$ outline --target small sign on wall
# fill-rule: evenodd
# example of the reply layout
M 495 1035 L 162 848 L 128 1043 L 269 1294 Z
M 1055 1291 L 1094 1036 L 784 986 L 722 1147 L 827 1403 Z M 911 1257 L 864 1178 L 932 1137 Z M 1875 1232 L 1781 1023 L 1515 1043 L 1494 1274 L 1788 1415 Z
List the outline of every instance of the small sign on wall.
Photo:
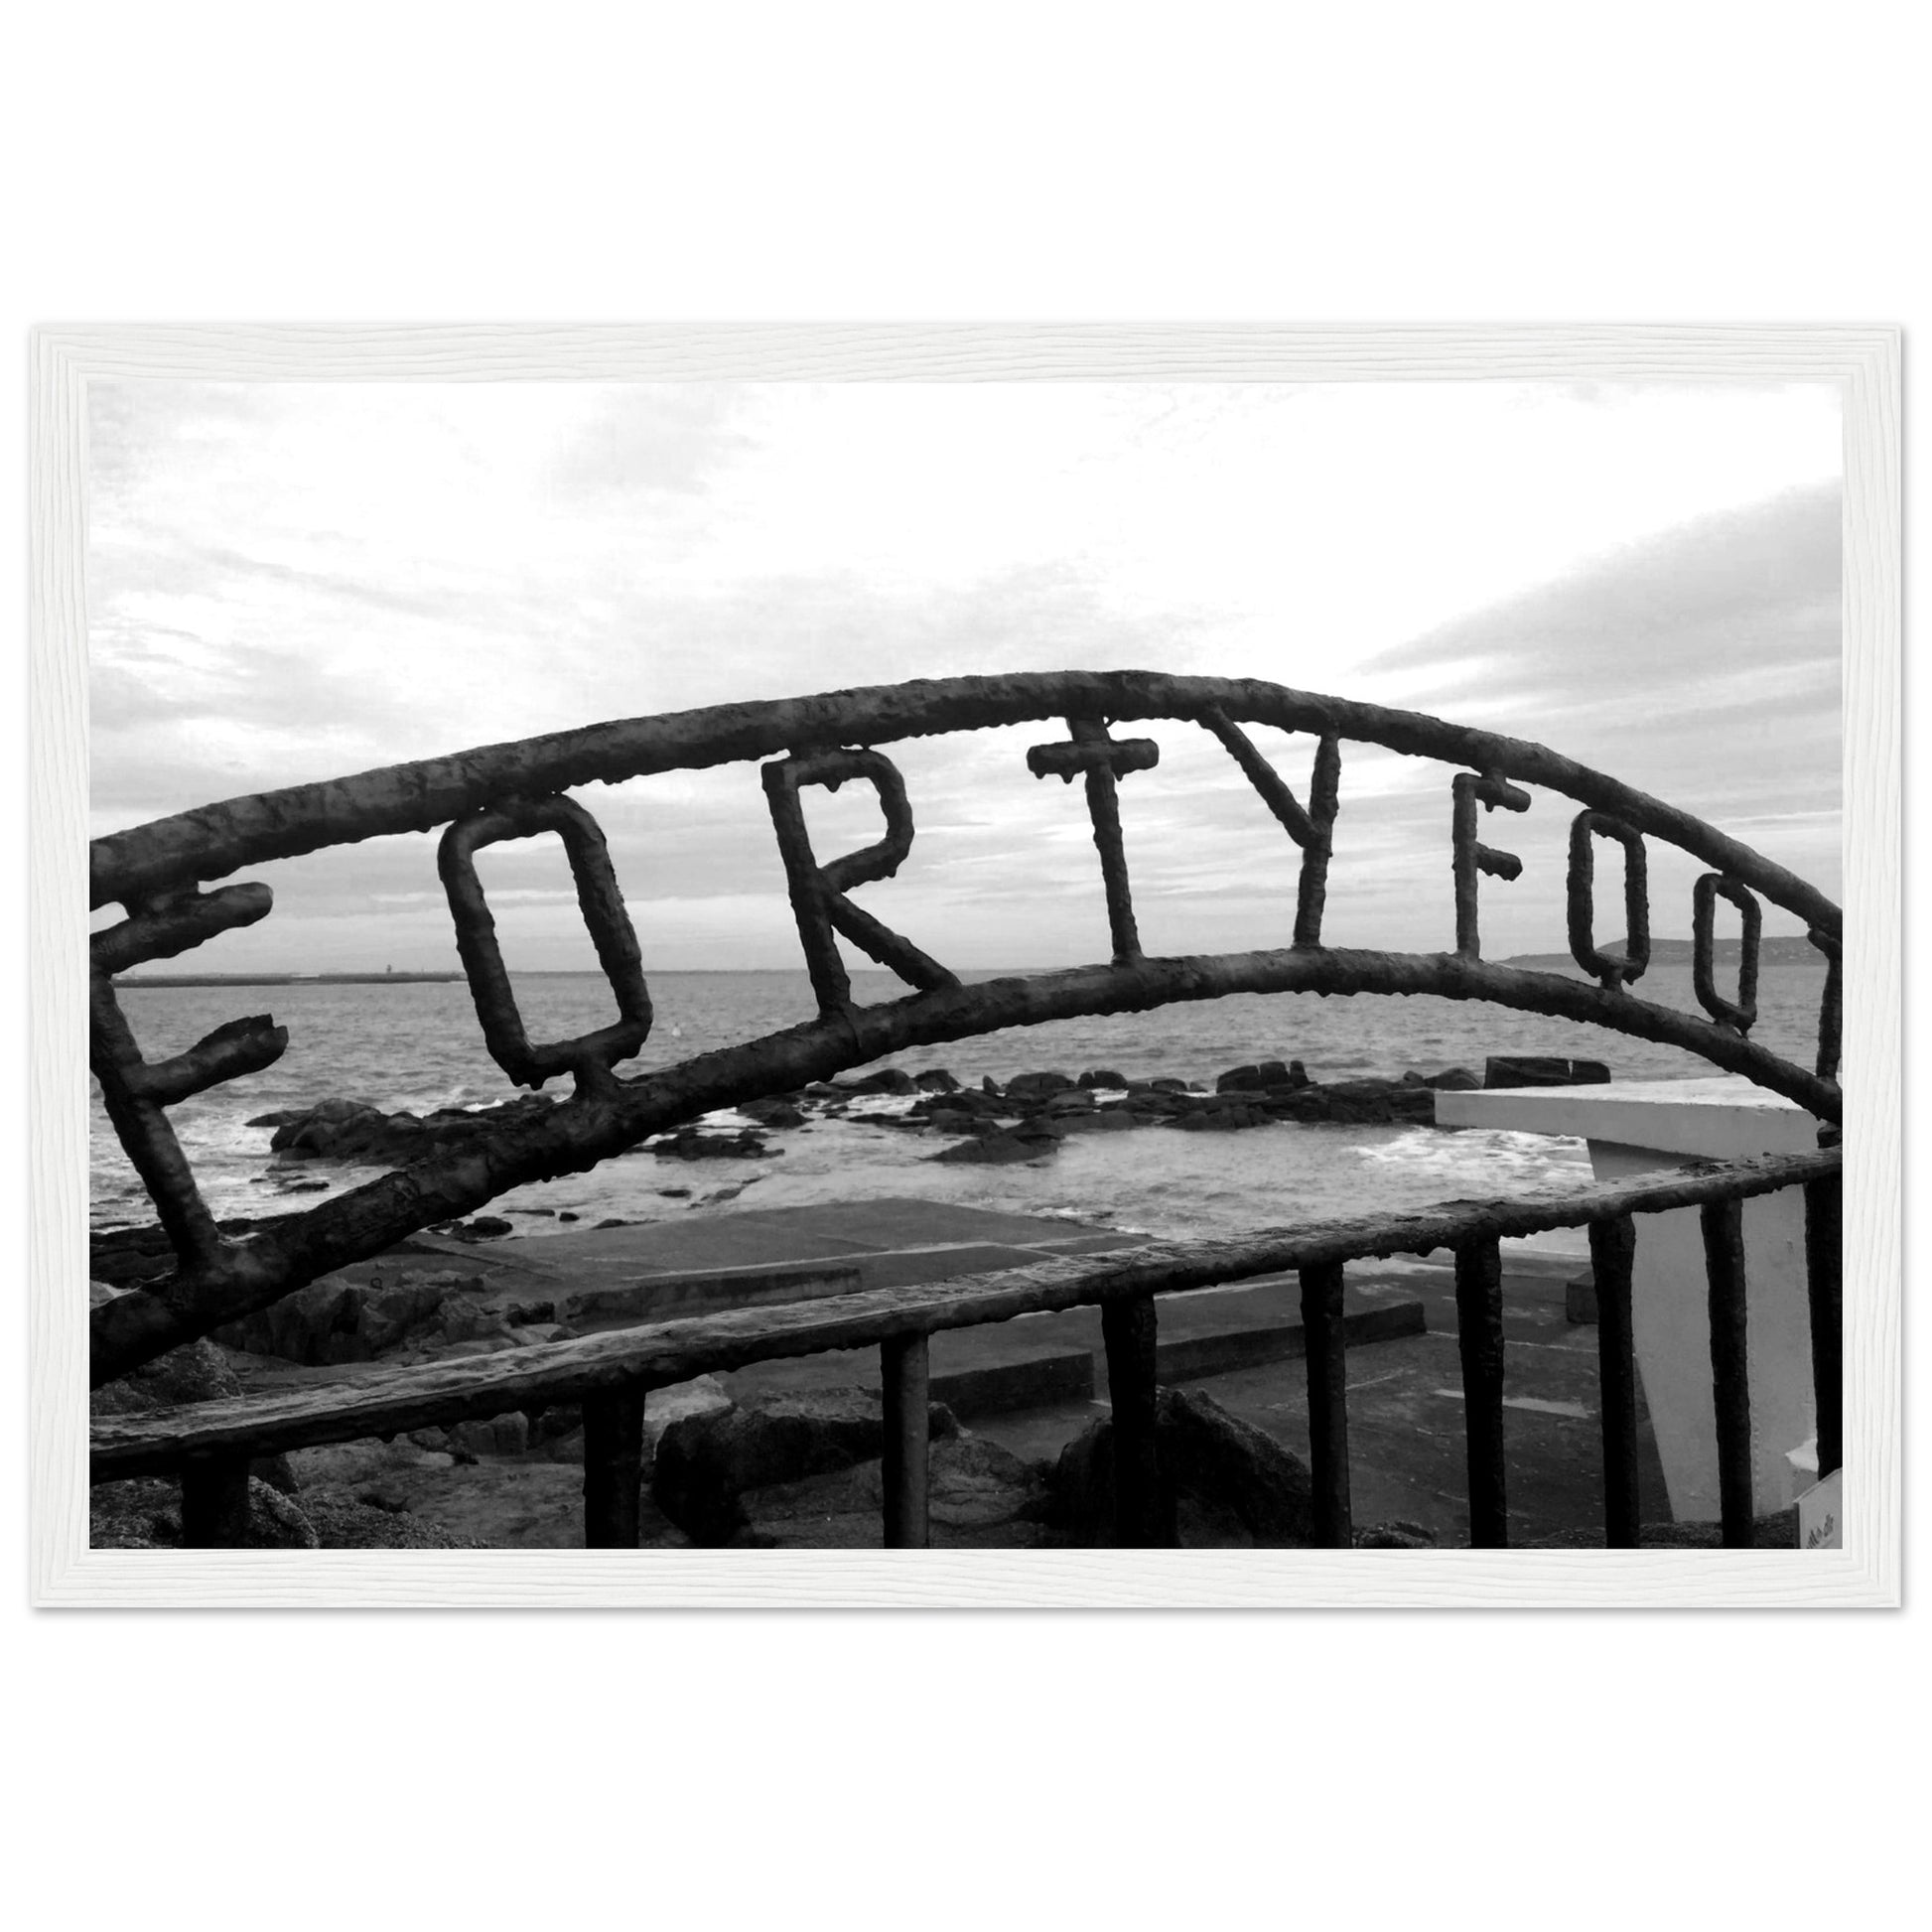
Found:
M 1806 1491 L 1797 1499 L 1799 1544 L 1802 1549 L 1842 1548 L 1842 1469 L 1835 1471 Z

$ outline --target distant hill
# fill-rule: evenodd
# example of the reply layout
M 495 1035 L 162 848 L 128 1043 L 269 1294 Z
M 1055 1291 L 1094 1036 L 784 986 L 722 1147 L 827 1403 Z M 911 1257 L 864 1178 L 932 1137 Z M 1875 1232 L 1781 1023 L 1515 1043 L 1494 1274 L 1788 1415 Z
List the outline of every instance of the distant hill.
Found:
M 1759 966 L 1823 966 L 1826 957 L 1802 935 L 1764 937 L 1759 945 Z M 1650 947 L 1651 964 L 1690 966 L 1693 962 L 1693 942 L 1687 938 L 1653 938 Z M 1512 956 L 1501 963 L 1516 967 L 1579 970 L 1569 951 Z M 1719 936 L 1714 945 L 1714 961 L 1733 965 L 1739 960 L 1740 943 L 1736 937 Z M 1620 956 L 1624 949 L 1621 941 L 1598 948 L 1610 957 Z

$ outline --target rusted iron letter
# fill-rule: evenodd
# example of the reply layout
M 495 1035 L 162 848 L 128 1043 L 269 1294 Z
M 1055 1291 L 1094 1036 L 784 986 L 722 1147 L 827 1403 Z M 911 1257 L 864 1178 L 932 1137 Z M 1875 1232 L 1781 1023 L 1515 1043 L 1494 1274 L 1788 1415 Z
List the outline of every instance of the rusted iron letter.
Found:
M 1696 997 L 1715 1021 L 1740 1035 L 1746 1035 L 1756 1019 L 1756 997 L 1762 917 L 1758 899 L 1740 883 L 1712 872 L 1701 876 L 1694 885 L 1693 975 Z M 1735 1003 L 1724 999 L 1717 990 L 1715 975 L 1715 901 L 1721 897 L 1737 908 L 1741 917 L 1740 951 Z
M 1514 881 L 1523 872 L 1520 856 L 1479 843 L 1476 835 L 1478 803 L 1485 812 L 1499 807 L 1518 813 L 1530 809 L 1530 794 L 1497 775 L 1460 772 L 1452 780 L 1452 860 L 1457 955 L 1472 959 L 1480 957 L 1478 914 L 1478 874 Z
M 556 1075 L 571 1071 L 583 1086 L 604 1084 L 614 1063 L 635 1053 L 650 1033 L 652 1010 L 636 938 L 597 821 L 571 799 L 558 795 L 539 799 L 503 801 L 451 823 L 439 845 L 438 866 L 456 928 L 459 950 L 488 1050 L 498 1065 L 518 1084 L 537 1088 Z M 620 1021 L 609 1027 L 559 1042 L 532 1044 L 527 1037 L 474 860 L 475 851 L 491 843 L 541 834 L 553 830 L 563 842 L 575 884 L 580 910 L 618 1004 Z
M 1334 732 L 1324 732 L 1318 740 L 1310 788 L 1310 803 L 1306 811 L 1249 738 L 1216 707 L 1202 712 L 1200 722 L 1220 741 L 1304 855 L 1299 881 L 1294 945 L 1307 948 L 1319 947 L 1327 872 L 1332 848 L 1332 827 L 1338 812 L 1339 741 Z
M 1648 964 L 1650 946 L 1645 849 L 1641 833 L 1605 813 L 1587 809 L 1575 817 L 1571 830 L 1567 878 L 1568 935 L 1573 956 L 1581 967 L 1613 993 L 1641 977 Z M 1596 834 L 1618 842 L 1624 850 L 1625 952 L 1620 958 L 1598 952 L 1593 945 L 1593 838 Z
M 786 874 L 789 895 L 813 986 L 823 1015 L 832 1017 L 852 1008 L 850 982 L 834 936 L 835 929 L 877 962 L 923 992 L 956 987 L 957 977 L 906 939 L 858 907 L 847 896 L 853 888 L 893 877 L 909 852 L 914 830 L 902 776 L 884 755 L 872 750 L 841 750 L 800 755 L 761 765 L 760 773 Z M 884 840 L 820 866 L 815 859 L 799 795 L 800 786 L 819 783 L 832 791 L 854 777 L 873 784 L 888 824 Z
M 1068 717 L 1069 742 L 1030 748 L 1027 755 L 1028 767 L 1037 779 L 1056 774 L 1064 783 L 1083 773 L 1094 842 L 1100 859 L 1115 964 L 1130 964 L 1144 957 L 1133 910 L 1117 799 L 1117 777 L 1133 770 L 1152 769 L 1159 761 L 1159 746 L 1150 740 L 1113 741 L 1103 718 Z
M 134 965 L 173 956 L 222 931 L 257 922 L 271 910 L 272 895 L 266 886 L 251 883 L 204 896 L 181 894 L 129 904 L 130 918 L 90 939 L 90 1062 L 109 1120 L 152 1199 L 172 1246 L 184 1263 L 207 1268 L 216 1262 L 222 1242 L 165 1109 L 217 1084 L 263 1069 L 281 1057 L 289 1035 L 266 1015 L 228 1022 L 181 1053 L 161 1062 L 146 1062 L 116 998 L 112 975 Z

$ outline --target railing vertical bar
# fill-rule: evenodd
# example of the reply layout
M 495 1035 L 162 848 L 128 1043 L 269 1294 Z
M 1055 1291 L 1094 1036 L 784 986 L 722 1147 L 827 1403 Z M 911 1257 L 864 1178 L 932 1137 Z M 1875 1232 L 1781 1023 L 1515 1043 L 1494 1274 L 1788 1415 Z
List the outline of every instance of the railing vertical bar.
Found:
M 1605 1543 L 1608 1548 L 1636 1548 L 1639 1543 L 1638 1457 L 1635 1373 L 1632 1324 L 1632 1283 L 1635 1231 L 1632 1216 L 1618 1216 L 1590 1224 L 1588 1231 L 1597 1318 L 1600 1423 L 1603 1450 Z
M 1719 1468 L 1722 1539 L 1725 1547 L 1751 1547 L 1753 1540 L 1753 1491 L 1751 1429 L 1747 1361 L 1746 1285 L 1742 1238 L 1742 1201 L 1735 1198 L 1705 1203 L 1700 1209 L 1708 1287 L 1711 1355 Z
M 1818 1472 L 1822 1479 L 1842 1466 L 1843 1448 L 1842 1177 L 1837 1176 L 1805 1184 L 1805 1240 L 1818 1451 Z
M 885 1438 L 883 1462 L 884 1538 L 886 1548 L 929 1548 L 928 1460 L 929 1341 L 924 1332 L 889 1338 L 881 1343 Z
M 1464 1398 L 1471 1544 L 1479 1549 L 1507 1547 L 1507 1522 L 1503 1431 L 1504 1343 L 1502 1333 L 1500 1244 L 1496 1237 L 1479 1237 L 1455 1249 L 1455 1290 Z
M 636 1548 L 639 1541 L 645 1388 L 633 1384 L 588 1397 L 583 1401 L 585 1537 L 586 1548 Z
M 1175 1541 L 1162 1506 L 1157 1453 L 1157 1313 L 1152 1295 L 1103 1303 L 1102 1322 L 1111 1408 L 1115 1489 L 1115 1542 L 1122 1548 L 1166 1547 Z
M 237 1548 L 245 1545 L 250 1516 L 249 1459 L 242 1456 L 195 1456 L 184 1462 L 181 1479 L 182 1544 L 187 1548 Z
M 1315 1547 L 1347 1548 L 1352 1542 L 1346 1404 L 1346 1358 L 1343 1316 L 1344 1267 L 1340 1262 L 1314 1264 L 1300 1271 L 1301 1305 L 1307 1350 Z

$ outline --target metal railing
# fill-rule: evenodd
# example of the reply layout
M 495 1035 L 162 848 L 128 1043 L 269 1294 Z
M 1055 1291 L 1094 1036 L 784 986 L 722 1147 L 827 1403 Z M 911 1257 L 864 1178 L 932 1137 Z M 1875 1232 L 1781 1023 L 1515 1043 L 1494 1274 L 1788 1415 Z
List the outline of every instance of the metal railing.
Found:
M 92 1311 L 89 1375 L 96 1386 L 521 1184 L 582 1171 L 705 1113 L 806 1085 L 903 1050 L 1045 1022 L 1251 993 L 1437 995 L 1583 1022 L 1682 1049 L 1798 1103 L 1834 1131 L 1841 1114 L 1842 910 L 1800 878 L 1693 816 L 1540 746 L 1399 711 L 1252 680 L 1069 671 L 913 682 L 602 724 L 206 806 L 94 841 L 89 897 L 125 915 L 91 936 L 91 1061 L 108 1119 L 155 1205 L 172 1269 Z M 1343 1544 L 1350 1534 L 1340 1297 L 1346 1264 L 1369 1255 L 1452 1249 L 1467 1415 L 1471 1540 L 1504 1540 L 1500 1239 L 1545 1228 L 1587 1225 L 1598 1284 L 1608 1540 L 1635 1541 L 1635 1383 L 1628 1312 L 1634 1216 L 1695 1204 L 1704 1218 L 1725 1541 L 1750 1536 L 1749 1399 L 1739 1202 L 1753 1192 L 1804 1186 L 1821 1474 L 1839 1461 L 1839 1157 L 1835 1149 L 1540 1203 L 1500 1201 L 1163 1248 L 1121 1265 L 1063 1262 L 1006 1275 L 674 1322 L 450 1365 L 372 1371 L 353 1388 L 221 1403 L 93 1425 L 94 1478 L 179 1469 L 190 1542 L 231 1541 L 246 1510 L 248 1458 L 280 1449 L 575 1401 L 585 1406 L 587 1539 L 600 1546 L 635 1542 L 645 1393 L 713 1369 L 832 1347 L 879 1346 L 885 1392 L 888 1543 L 926 1541 L 924 1400 L 930 1334 L 1047 1310 L 1099 1306 L 1115 1412 L 1120 1525 L 1138 1543 L 1161 1536 L 1154 1434 L 1155 1297 L 1291 1268 L 1302 1274 L 1318 1538 Z M 259 882 L 201 889 L 242 867 L 440 824 L 439 871 L 487 1050 L 519 1085 L 569 1077 L 571 1097 L 241 1234 L 216 1225 L 168 1116 L 183 1100 L 275 1063 L 289 1036 L 269 1016 L 237 1017 L 172 1058 L 148 1061 L 119 1003 L 120 975 L 268 916 L 274 896 Z M 806 1024 L 627 1077 L 616 1071 L 648 1037 L 653 1012 L 638 945 L 602 830 L 568 788 L 756 761 L 818 1010 Z M 913 848 L 907 785 L 880 745 L 1055 719 L 1066 735 L 1027 750 L 1032 776 L 1081 780 L 1104 888 L 1111 955 L 1104 965 L 970 984 L 852 899 L 854 889 L 891 878 Z M 1236 953 L 1152 958 L 1141 947 L 1122 828 L 1121 781 L 1159 766 L 1160 745 L 1113 729 L 1158 718 L 1204 730 L 1221 745 L 1286 837 L 1297 873 L 1292 945 Z M 1447 763 L 1454 949 L 1406 954 L 1328 946 L 1322 926 L 1346 741 Z M 487 844 L 553 833 L 564 842 L 582 916 L 619 1009 L 617 1023 L 564 1041 L 529 1039 L 474 858 Z M 1477 838 L 1484 812 L 1528 812 L 1533 784 L 1572 802 L 1564 880 L 1570 952 L 1587 979 L 1489 962 L 1480 955 L 1479 882 L 1520 878 L 1524 860 Z M 1827 965 L 1813 1065 L 1799 1066 L 1753 1040 L 1762 898 L 1797 920 Z M 1694 1016 L 1634 995 L 1651 954 L 1647 838 L 1712 867 L 1692 887 Z M 827 860 L 814 851 L 800 790 L 871 786 L 886 822 L 878 843 Z M 1622 946 L 1595 944 L 1594 853 L 1606 841 L 1622 853 Z M 1256 724 L 1314 740 L 1304 801 L 1248 736 Z M 890 1003 L 854 1005 L 841 939 L 913 989 Z M 1741 920 L 1734 996 L 1717 986 L 1715 919 L 1722 898 Z
M 927 1546 L 928 1340 L 938 1332 L 1095 1305 L 1100 1311 L 1114 1426 L 1117 1541 L 1140 1548 L 1173 1542 L 1156 1441 L 1157 1298 L 1295 1269 L 1306 1334 L 1314 1545 L 1346 1548 L 1352 1540 L 1342 1297 L 1347 1263 L 1371 1257 L 1452 1250 L 1466 1428 L 1469 1535 L 1474 1547 L 1507 1546 L 1501 1240 L 1562 1227 L 1588 1227 L 1598 1310 L 1603 1530 L 1608 1547 L 1638 1546 L 1638 1432 L 1630 1298 L 1636 1217 L 1696 1206 L 1703 1222 L 1724 1545 L 1748 1548 L 1754 1533 L 1742 1208 L 1746 1197 L 1802 1187 L 1820 1476 L 1839 1467 L 1842 1451 L 1840 1208 L 1841 1153 L 1833 1148 L 1706 1168 L 1549 1200 L 1478 1202 L 1140 1250 L 1128 1261 L 1060 1259 L 998 1274 L 680 1319 L 450 1363 L 372 1370 L 350 1384 L 211 1402 L 92 1424 L 92 1480 L 167 1473 L 181 1477 L 183 1541 L 194 1548 L 239 1544 L 247 1533 L 249 1461 L 283 1451 L 574 1403 L 583 1409 L 585 1544 L 634 1548 L 638 1540 L 647 1392 L 761 1361 L 871 1345 L 880 1348 L 884 1405 L 884 1541 L 887 1548 Z

